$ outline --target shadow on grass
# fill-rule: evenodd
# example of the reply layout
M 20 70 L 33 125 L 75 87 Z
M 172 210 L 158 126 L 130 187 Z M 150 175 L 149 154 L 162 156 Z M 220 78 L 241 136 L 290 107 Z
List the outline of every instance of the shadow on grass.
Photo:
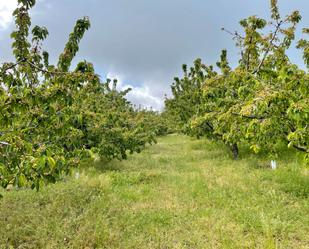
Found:
M 273 145 L 273 150 L 277 152 L 277 155 L 272 155 L 269 150 L 268 148 L 262 149 L 258 154 L 254 153 L 248 144 L 242 144 L 239 148 L 239 154 L 241 159 L 247 159 L 252 157 L 253 156 L 259 159 L 262 158 L 271 158 L 276 159 L 276 158 L 281 161 L 290 162 L 301 159 L 302 153 L 297 150 L 293 148 L 288 148 L 286 144 L 282 143 L 278 143 L 278 144 Z

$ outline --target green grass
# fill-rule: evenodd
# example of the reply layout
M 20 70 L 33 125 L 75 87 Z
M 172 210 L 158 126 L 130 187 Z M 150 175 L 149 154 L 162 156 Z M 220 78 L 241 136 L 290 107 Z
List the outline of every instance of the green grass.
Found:
M 268 160 L 248 154 L 237 161 L 231 160 L 229 153 L 222 145 L 203 140 L 198 141 L 181 135 L 173 135 L 160 139 L 158 143 L 140 154 L 134 155 L 124 162 L 114 161 L 108 164 L 100 163 L 81 169 L 79 179 L 70 176 L 62 182 L 47 186 L 38 193 L 30 190 L 12 190 L 7 192 L 1 191 L 4 197 L 0 202 L 0 248 L 148 248 L 298 248 L 309 248 L 309 173 L 291 152 L 285 151 L 278 162 L 279 170 L 273 171 L 267 168 Z

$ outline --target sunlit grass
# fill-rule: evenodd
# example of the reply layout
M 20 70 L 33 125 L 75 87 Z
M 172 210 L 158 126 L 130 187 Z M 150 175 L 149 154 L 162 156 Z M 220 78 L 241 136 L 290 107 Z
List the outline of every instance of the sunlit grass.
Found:
M 158 143 L 140 154 L 131 156 L 127 161 L 95 164 L 81 169 L 79 178 L 69 177 L 65 181 L 46 187 L 38 193 L 28 190 L 13 190 L 9 192 L 3 192 L 4 198 L 0 203 L 0 248 L 56 248 L 272 248 L 309 248 L 309 179 L 308 172 L 301 164 L 298 158 L 291 152 L 284 152 L 278 161 L 278 170 L 273 171 L 268 168 L 268 159 L 244 153 L 240 160 L 233 161 L 227 149 L 223 145 L 203 140 L 198 141 L 181 135 L 172 135 L 161 139 Z M 247 152 L 245 147 L 242 152 Z

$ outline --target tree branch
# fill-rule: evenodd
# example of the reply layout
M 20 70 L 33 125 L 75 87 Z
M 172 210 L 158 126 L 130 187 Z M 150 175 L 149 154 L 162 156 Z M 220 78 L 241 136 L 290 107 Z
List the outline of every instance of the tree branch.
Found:
M 309 151 L 309 149 L 306 148 L 301 146 L 295 145 L 293 145 L 294 148 L 300 151 L 308 153 Z
M 250 66 L 250 49 L 248 49 L 247 59 L 246 63 L 247 65 L 246 64 L 246 69 L 249 70 Z M 252 35 L 249 40 L 249 48 L 251 46 L 253 39 Z
M 239 116 L 244 118 L 253 119 L 263 120 L 267 118 L 265 117 L 260 117 L 253 115 L 245 115 L 237 113 L 231 113 L 234 115 Z
M 21 63 L 26 61 L 25 57 L 24 59 L 22 59 L 15 63 L 11 65 L 6 68 L 3 69 L 4 73 L 5 72 L 9 70 L 14 68 Z
M 221 30 L 226 32 L 227 33 L 231 35 L 235 38 L 237 38 L 241 40 L 242 40 L 246 39 L 240 35 L 237 31 L 233 32 L 232 32 L 228 30 L 223 27 L 222 29 L 221 27 Z
M 272 37 L 266 50 L 261 61 L 258 66 L 253 73 L 254 74 L 255 74 L 259 71 L 263 64 L 266 59 L 267 56 L 270 51 L 271 47 L 275 45 L 273 43 L 276 38 L 281 26 L 284 23 L 281 19 L 281 21 L 277 23 L 275 32 L 274 32 Z

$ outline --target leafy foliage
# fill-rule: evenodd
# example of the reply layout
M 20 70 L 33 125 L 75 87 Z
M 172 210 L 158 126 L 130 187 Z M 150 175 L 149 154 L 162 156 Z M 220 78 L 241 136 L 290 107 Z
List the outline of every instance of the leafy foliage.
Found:
M 304 152 L 308 160 L 309 146 L 308 128 L 309 120 L 309 84 L 308 72 L 291 63 L 287 55 L 287 51 L 295 38 L 296 25 L 302 20 L 298 10 L 283 18 L 280 16 L 277 1 L 271 0 L 271 22 L 252 16 L 239 22 L 244 31 L 233 33 L 227 30 L 222 29 L 233 35 L 241 55 L 238 66 L 232 70 L 227 60 L 227 51 L 223 50 L 217 66 L 221 72 L 214 71 L 212 66 L 206 66 L 198 59 L 188 73 L 184 69 L 184 77 L 176 80 L 172 86 L 173 98 L 166 100 L 166 106 L 169 111 L 179 118 L 181 124 L 189 134 L 199 136 L 203 135 L 214 139 L 221 140 L 232 149 L 235 159 L 238 155 L 238 144 L 243 143 L 249 144 L 252 150 L 257 153 L 262 150 L 269 152 L 272 157 L 276 155 L 276 144 L 282 142 Z M 303 50 L 303 57 L 308 70 L 308 41 L 303 39 L 298 42 L 298 48 Z M 308 29 L 304 29 L 304 33 L 308 33 Z
M 48 30 L 44 27 L 35 26 L 32 30 L 32 39 L 30 43 L 29 38 L 31 21 L 28 10 L 35 5 L 35 0 L 19 0 L 19 6 L 14 12 L 16 29 L 11 36 L 14 41 L 12 45 L 14 55 L 16 59 L 16 63 L 4 63 L 0 69 L 0 185 L 5 188 L 10 185 L 27 186 L 38 189 L 46 182 L 55 182 L 66 174 L 82 160 L 88 157 L 95 159 L 99 157 L 125 159 L 128 153 L 139 152 L 149 143 L 155 142 L 155 127 L 148 125 L 148 120 L 144 113 L 135 110 L 125 97 L 130 89 L 123 91 L 116 91 L 117 80 L 104 82 L 96 75 L 92 64 L 85 61 L 79 63 L 74 71 L 69 71 L 71 63 L 79 48 L 79 43 L 90 26 L 89 18 L 85 18 L 78 20 L 60 57 L 57 67 L 49 64 L 49 54 L 41 48 L 43 40 L 48 36 Z

